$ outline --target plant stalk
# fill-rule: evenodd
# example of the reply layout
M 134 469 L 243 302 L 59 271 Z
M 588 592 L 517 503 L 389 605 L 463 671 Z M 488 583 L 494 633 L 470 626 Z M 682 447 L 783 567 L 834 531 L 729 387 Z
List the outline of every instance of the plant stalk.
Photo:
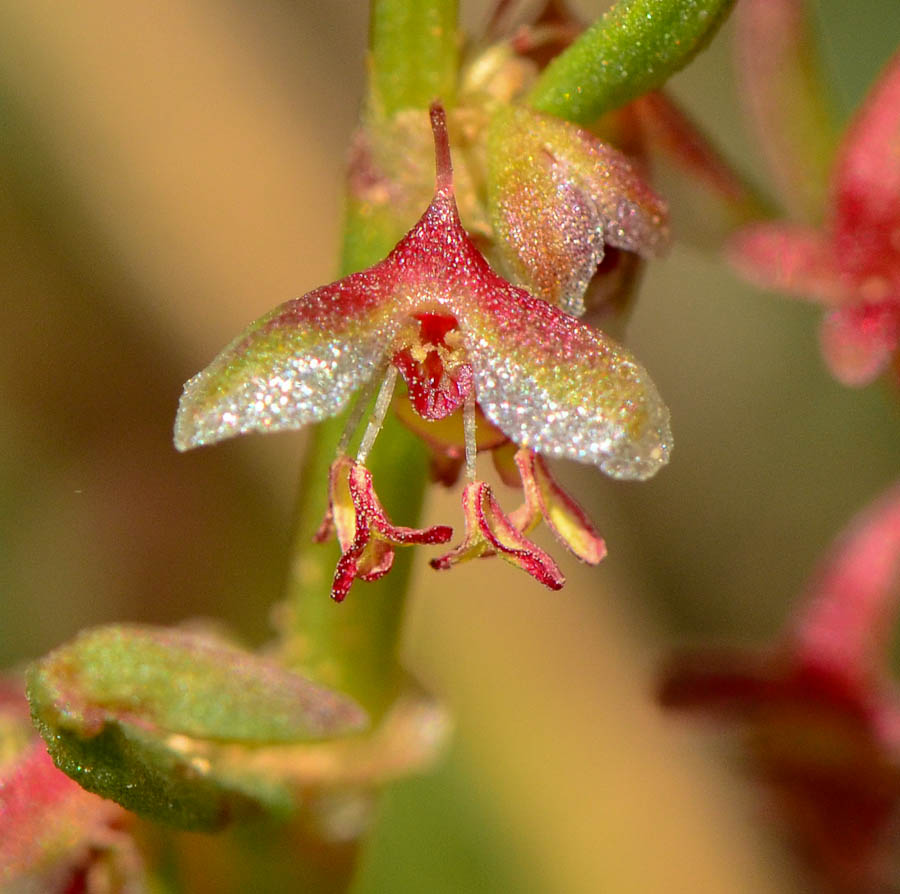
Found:
M 285 615 L 281 622 L 283 655 L 288 663 L 308 676 L 355 697 L 376 722 L 396 697 L 402 678 L 398 649 L 410 579 L 412 551 L 398 548 L 391 573 L 372 583 L 357 582 L 344 602 L 337 606 L 328 596 L 338 554 L 335 544 L 313 544 L 312 538 L 327 509 L 328 472 L 345 421 L 341 417 L 321 424 L 312 432 L 302 468 Z M 458 61 L 457 0 L 373 0 L 371 8 L 371 103 L 382 113 L 391 114 L 406 107 L 425 110 L 436 95 L 452 102 Z M 397 524 L 415 525 L 420 517 L 427 471 L 427 457 L 424 445 L 389 414 L 367 464 L 384 507 Z M 372 209 L 350 198 L 346 211 L 342 275 L 379 262 L 396 238 L 396 224 L 387 213 L 376 217 L 373 229 Z

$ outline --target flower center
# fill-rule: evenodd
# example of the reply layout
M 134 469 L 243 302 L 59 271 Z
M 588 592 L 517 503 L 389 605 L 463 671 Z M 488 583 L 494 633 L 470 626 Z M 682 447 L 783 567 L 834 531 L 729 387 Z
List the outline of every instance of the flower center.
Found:
M 433 312 L 415 314 L 403 348 L 394 353 L 393 362 L 406 382 L 411 405 L 421 417 L 431 420 L 443 419 L 462 407 L 473 388 L 473 372 L 462 343 L 456 320 L 452 315 Z

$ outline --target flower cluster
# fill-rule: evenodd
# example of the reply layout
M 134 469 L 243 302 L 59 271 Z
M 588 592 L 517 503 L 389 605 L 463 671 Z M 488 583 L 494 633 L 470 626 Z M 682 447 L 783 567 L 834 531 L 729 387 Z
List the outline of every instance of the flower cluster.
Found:
M 282 305 L 252 325 L 185 386 L 175 426 L 175 444 L 181 451 L 245 433 L 295 429 L 340 413 L 356 391 L 362 390 L 330 475 L 330 510 L 318 536 L 337 535 L 342 553 L 331 595 L 342 601 L 354 579 L 373 580 L 390 570 L 396 545 L 447 542 L 452 531 L 442 525 L 419 531 L 394 525 L 385 514 L 364 463 L 391 402 L 398 375 L 407 383 L 407 414 L 443 458 L 448 481 L 465 461 L 467 481 L 463 496 L 466 532 L 460 545 L 431 564 L 440 569 L 477 556 L 499 554 L 554 589 L 565 580 L 552 559 L 525 536 L 541 517 L 574 553 L 586 561 L 599 562 L 606 550 L 581 509 L 554 483 L 543 457 L 560 457 L 593 464 L 615 479 L 646 479 L 667 462 L 671 446 L 668 412 L 646 371 L 627 350 L 556 305 L 574 309 L 602 253 L 603 241 L 655 251 L 665 236 L 664 208 L 622 156 L 572 125 L 522 110 L 501 124 L 511 141 L 536 157 L 534 169 L 519 175 L 498 146 L 498 214 L 521 273 L 538 294 L 516 287 L 494 272 L 462 227 L 455 202 L 446 115 L 438 103 L 430 109 L 437 161 L 434 199 L 415 225 L 382 262 Z M 476 479 L 477 450 L 493 449 L 508 481 L 516 477 L 525 491 L 525 505 L 511 514 L 503 513 L 488 484 Z M 547 253 L 540 254 L 540 208 L 546 199 L 548 208 L 570 209 Z M 350 435 L 367 410 L 380 380 L 381 386 L 355 460 L 345 454 Z M 556 276 L 548 280 L 541 271 L 556 267 Z M 429 436 L 431 424 L 444 429 Z

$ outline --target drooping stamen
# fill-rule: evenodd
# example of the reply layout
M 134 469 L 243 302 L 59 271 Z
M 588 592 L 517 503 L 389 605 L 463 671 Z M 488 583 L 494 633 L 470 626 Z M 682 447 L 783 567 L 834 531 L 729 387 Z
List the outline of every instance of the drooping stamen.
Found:
M 357 453 L 357 462 L 361 464 L 365 463 L 367 457 L 382 426 L 393 396 L 398 370 L 392 364 L 388 369 L 380 390 L 371 416 Z
M 430 105 L 430 117 L 435 146 L 435 163 L 436 167 L 435 188 L 436 197 L 439 196 L 453 200 L 453 182 L 451 157 L 445 110 L 441 102 L 437 100 Z
M 476 408 L 474 391 L 470 391 L 466 398 L 463 409 L 463 417 L 467 483 L 474 484 L 476 477 L 477 436 L 476 428 L 477 424 L 475 408 Z

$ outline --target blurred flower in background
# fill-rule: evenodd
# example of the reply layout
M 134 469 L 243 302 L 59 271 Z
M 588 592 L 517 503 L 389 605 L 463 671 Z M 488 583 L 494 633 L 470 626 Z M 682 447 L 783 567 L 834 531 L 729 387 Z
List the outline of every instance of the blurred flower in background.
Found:
M 757 133 L 768 152 L 784 205 L 800 219 L 749 225 L 732 240 L 730 255 L 735 266 L 751 282 L 824 305 L 828 311 L 821 327 L 821 347 L 831 372 L 842 384 L 867 385 L 888 368 L 900 342 L 900 73 L 900 56 L 894 56 L 871 88 L 834 151 L 833 125 L 827 112 L 830 92 L 809 45 L 804 3 L 793 0 L 762 2 L 747 0 L 740 7 L 737 18 L 743 84 Z M 822 169 L 831 162 L 830 176 Z
M 896 826 L 900 795 L 897 752 L 900 747 L 900 704 L 895 681 L 888 674 L 887 647 L 896 624 L 898 580 L 900 569 L 900 487 L 895 486 L 858 518 L 833 548 L 786 631 L 771 649 L 752 652 L 698 651 L 675 658 L 663 678 L 659 699 L 667 707 L 695 710 L 730 719 L 744 729 L 753 768 L 771 789 L 784 823 L 825 886 L 838 891 L 889 890 L 896 866 Z

